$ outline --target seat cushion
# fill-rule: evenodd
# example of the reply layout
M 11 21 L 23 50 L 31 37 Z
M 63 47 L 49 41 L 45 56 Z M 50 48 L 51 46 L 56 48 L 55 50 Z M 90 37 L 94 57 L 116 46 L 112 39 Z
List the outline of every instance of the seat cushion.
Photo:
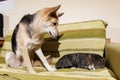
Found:
M 61 69 L 54 72 L 48 72 L 42 67 L 34 67 L 34 68 L 37 72 L 39 74 L 35 75 L 28 74 L 26 69 L 21 69 L 9 68 L 5 70 L 4 68 L 4 71 L 1 67 L 5 66 L 2 64 L 0 64 L 0 80 L 28 80 L 26 79 L 33 80 L 56 80 L 57 77 L 57 80 L 117 80 L 116 77 L 110 69 L 106 68 L 94 70 L 93 71 L 82 69 L 78 68 L 80 69 Z M 4 76 L 4 74 L 10 75 L 8 76 Z

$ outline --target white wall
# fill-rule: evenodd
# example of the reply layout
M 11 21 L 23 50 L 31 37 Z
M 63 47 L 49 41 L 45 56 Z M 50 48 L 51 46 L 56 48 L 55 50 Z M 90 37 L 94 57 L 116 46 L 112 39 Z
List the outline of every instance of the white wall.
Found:
M 12 9 L 13 5 L 13 0 L 9 0 L 5 1 L 6 0 L 0 2 L 0 11 L 4 11 Z
M 98 19 L 100 19 L 104 20 L 108 22 L 107 33 L 107 37 L 111 38 L 112 40 L 112 42 L 119 42 L 120 44 L 120 35 L 119 37 L 120 31 L 120 20 L 119 22 L 120 16 L 120 0 L 13 0 L 13 9 L 8 11 L 3 12 L 1 12 L 5 14 L 4 15 L 9 17 L 9 22 L 7 22 L 9 25 L 9 29 L 11 30 L 14 29 L 15 25 L 18 23 L 22 16 L 28 13 L 33 13 L 37 11 L 42 8 L 46 7 L 55 6 L 58 4 L 61 4 L 62 6 L 59 12 L 61 12 L 61 11 L 65 13 L 60 19 L 60 23 L 66 23 L 82 21 Z M 7 28 L 8 27 L 8 26 L 4 27 Z

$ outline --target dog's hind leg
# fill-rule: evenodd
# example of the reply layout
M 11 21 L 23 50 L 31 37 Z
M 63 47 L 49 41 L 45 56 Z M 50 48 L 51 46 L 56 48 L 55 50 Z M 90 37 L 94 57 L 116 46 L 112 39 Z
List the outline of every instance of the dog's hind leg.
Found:
M 39 49 L 35 51 L 35 52 L 42 62 L 45 68 L 50 72 L 52 72 L 56 70 L 56 69 L 50 66 L 45 57 L 43 54 L 42 50 L 39 48 Z

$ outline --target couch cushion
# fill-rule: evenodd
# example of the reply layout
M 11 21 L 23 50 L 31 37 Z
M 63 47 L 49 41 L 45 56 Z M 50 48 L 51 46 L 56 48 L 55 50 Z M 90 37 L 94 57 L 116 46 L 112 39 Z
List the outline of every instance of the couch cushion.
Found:
M 95 53 L 100 55 L 103 56 L 103 52 L 105 45 L 106 33 L 106 29 L 107 23 L 103 22 L 105 21 L 99 20 L 93 20 L 91 21 L 79 22 L 64 24 L 59 25 L 59 28 L 58 26 L 61 36 L 59 40 L 52 39 L 49 35 L 46 35 L 44 44 L 42 45 L 42 49 L 46 55 L 50 54 L 55 57 L 59 57 L 60 55 L 60 57 L 66 54 L 73 53 L 81 52 L 84 53 Z
M 106 30 L 105 30 L 107 25 L 104 21 L 100 20 L 91 20 L 93 21 L 76 22 L 72 23 L 62 24 L 58 26 L 60 33 L 61 37 L 60 36 L 59 40 L 53 39 L 48 35 L 45 36 L 45 40 L 42 46 L 42 49 L 44 53 L 46 56 L 49 55 L 54 56 L 52 57 L 57 57 L 55 60 L 55 58 L 53 59 L 53 63 L 56 63 L 57 59 L 66 54 L 79 52 L 86 53 L 86 52 L 91 53 L 95 53 L 100 55 L 103 56 L 103 52 L 105 44 L 106 34 Z M 1 54 L 0 55 L 4 57 L 6 52 L 7 51 L 11 51 L 11 36 L 13 31 L 9 31 L 6 36 L 5 39 L 5 41 L 1 51 Z
M 61 69 L 54 72 L 48 72 L 42 67 L 34 67 L 34 69 L 39 73 L 36 75 L 27 74 L 27 70 L 25 69 L 20 69 L 10 68 L 5 70 L 1 69 L 1 66 L 5 66 L 4 65 L 0 65 L 0 75 L 1 73 L 0 78 L 0 80 L 28 80 L 26 79 L 33 80 L 57 80 L 55 79 L 60 80 L 117 80 L 115 76 L 112 71 L 106 68 L 102 69 L 94 70 L 92 71 L 80 69 Z M 6 74 L 10 76 L 4 76 L 1 74 Z
M 4 43 L 1 50 L 0 55 L 2 57 L 4 57 L 7 51 L 12 51 L 11 46 L 11 38 L 13 31 L 8 31 L 8 33 L 6 34 Z

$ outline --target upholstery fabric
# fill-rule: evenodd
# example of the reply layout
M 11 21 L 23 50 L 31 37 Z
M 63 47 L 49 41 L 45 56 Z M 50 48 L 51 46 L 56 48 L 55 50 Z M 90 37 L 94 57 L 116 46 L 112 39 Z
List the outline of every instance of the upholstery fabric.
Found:
M 106 29 L 105 31 L 107 24 L 108 23 L 106 23 L 102 20 L 91 20 L 93 21 L 76 22 L 72 23 L 62 24 L 58 26 L 58 29 L 60 33 L 60 38 L 58 40 L 54 39 L 53 39 L 48 35 L 45 36 L 45 40 L 42 46 L 42 49 L 45 55 L 47 56 L 48 55 L 52 55 L 50 56 L 54 57 L 52 63 L 56 63 L 57 59 L 66 54 L 81 52 L 84 53 L 95 53 L 100 55 L 103 56 L 103 52 L 105 45 L 106 33 Z M 11 51 L 11 36 L 13 31 L 9 31 L 6 36 L 5 39 L 4 45 L 3 46 L 1 50 L 1 54 L 0 54 L 3 58 L 5 56 L 6 52 Z
M 117 76 L 119 80 L 120 78 L 120 63 L 119 65 L 120 57 L 120 43 L 109 43 L 111 44 L 107 44 L 105 48 L 107 49 L 105 49 L 106 57 L 107 58 L 109 62 L 108 61 L 109 65 L 109 66 Z
M 72 23 L 62 24 L 58 26 L 60 32 L 61 38 L 60 36 L 59 40 L 53 39 L 48 35 L 45 36 L 45 40 L 42 46 L 42 49 L 44 53 L 46 56 L 49 55 L 53 56 L 52 60 L 53 66 L 60 57 L 66 54 L 74 53 L 78 52 L 87 53 L 85 52 L 91 53 L 95 53 L 100 55 L 103 56 L 103 52 L 105 47 L 106 31 L 106 29 L 107 23 L 106 23 L 102 20 L 90 20 L 92 21 L 76 22 Z M 0 71 L 1 75 L 0 76 L 0 80 L 3 80 L 3 77 L 7 79 L 5 80 L 19 80 L 28 80 L 26 79 L 32 80 L 36 79 L 37 80 L 56 80 L 56 78 L 59 80 L 116 80 L 116 78 L 113 72 L 109 69 L 107 67 L 103 69 L 99 69 L 94 71 L 90 71 L 82 69 L 62 69 L 58 70 L 55 72 L 46 72 L 46 70 L 40 67 L 39 68 L 35 68 L 37 72 L 41 72 L 36 75 L 32 75 L 28 74 L 27 73 L 26 69 L 18 69 L 10 68 L 6 70 L 1 69 L 4 65 L 0 64 Z M 10 51 L 11 51 L 11 36 L 13 31 L 9 31 L 6 36 L 4 44 L 1 50 L 0 57 L 3 57 L 2 60 L 4 60 L 4 57 L 6 53 Z M 4 77 L 2 74 L 8 74 L 9 76 Z

